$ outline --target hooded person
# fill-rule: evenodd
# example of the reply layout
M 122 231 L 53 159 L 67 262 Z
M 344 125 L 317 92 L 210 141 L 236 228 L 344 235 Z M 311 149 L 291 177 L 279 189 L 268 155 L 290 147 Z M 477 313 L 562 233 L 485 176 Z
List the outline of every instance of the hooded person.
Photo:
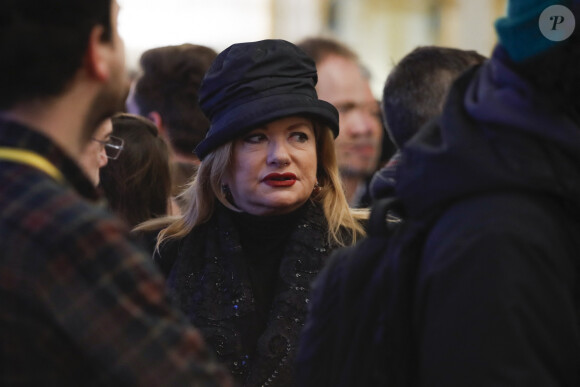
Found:
M 382 240 L 373 227 L 376 210 L 393 198 L 379 198 L 371 213 L 370 237 L 361 243 L 366 255 L 342 254 L 347 258 L 371 258 L 383 251 L 366 282 L 355 276 L 367 269 L 323 271 L 313 288 L 310 314 L 303 334 L 307 339 L 297 355 L 297 386 L 347 386 L 356 385 L 441 387 L 486 386 L 580 386 L 580 306 L 579 289 L 580 213 L 580 33 L 574 26 L 580 10 L 580 1 L 509 0 L 507 16 L 495 22 L 500 41 L 488 61 L 467 71 L 452 84 L 440 117 L 429 122 L 403 146 L 396 173 L 395 190 L 403 220 L 392 232 L 386 223 Z M 370 338 L 362 350 L 315 352 L 332 332 L 340 332 L 339 346 L 355 337 Z M 336 301 L 348 300 L 353 293 L 357 295 L 356 324 L 331 314 L 340 308 Z M 358 384 L 348 383 L 349 370 L 359 370 L 372 383 Z M 336 265 L 338 254 L 333 255 L 327 268 L 358 268 L 358 265 Z M 331 369 L 327 364 L 342 356 L 346 361 Z M 362 290 L 347 285 L 360 282 Z M 355 354 L 376 354 L 369 359 Z
M 351 244 L 365 233 L 360 222 L 366 215 L 365 211 L 350 210 L 341 187 L 334 149 L 334 139 L 338 133 L 338 113 L 332 105 L 318 98 L 315 89 L 317 74 L 313 60 L 294 45 L 284 40 L 264 40 L 256 42 L 234 44 L 219 54 L 204 77 L 200 90 L 200 105 L 211 123 L 207 136 L 194 150 L 202 162 L 197 175 L 182 196 L 187 206 L 182 216 L 151 221 L 140 226 L 140 230 L 160 229 L 155 260 L 166 276 L 169 292 L 242 386 L 292 386 L 292 368 L 296 344 L 305 318 L 311 283 L 334 248 Z
M 579 1 L 509 0 L 507 15 L 495 23 L 499 41 L 490 60 L 460 77 L 452 87 L 440 118 L 423 128 L 402 150 L 395 189 L 410 220 L 419 220 L 444 209 L 427 235 L 418 266 L 411 303 L 414 343 L 409 385 L 434 386 L 496 386 L 500 385 L 543 386 L 580 386 L 580 344 L 578 252 L 580 248 L 580 88 L 580 42 L 575 20 L 579 14 Z

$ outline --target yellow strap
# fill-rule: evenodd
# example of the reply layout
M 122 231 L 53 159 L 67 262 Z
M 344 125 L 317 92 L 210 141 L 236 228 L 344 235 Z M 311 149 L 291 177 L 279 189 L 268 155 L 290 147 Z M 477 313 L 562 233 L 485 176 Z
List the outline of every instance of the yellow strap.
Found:
M 64 178 L 61 172 L 49 161 L 45 158 L 34 152 L 26 150 L 6 147 L 0 147 L 0 159 L 26 164 L 45 172 L 57 181 L 63 181 Z

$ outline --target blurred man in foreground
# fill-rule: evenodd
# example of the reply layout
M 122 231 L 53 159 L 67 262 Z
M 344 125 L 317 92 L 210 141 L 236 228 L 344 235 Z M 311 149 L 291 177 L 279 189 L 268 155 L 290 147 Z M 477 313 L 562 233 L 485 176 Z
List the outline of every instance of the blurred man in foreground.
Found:
M 122 108 L 126 91 L 124 45 L 117 31 L 118 3 L 114 0 L 19 0 L 5 3 L 0 16 L 0 85 L 0 236 L 0 385 L 73 385 L 217 385 L 228 382 L 217 366 L 208 359 L 203 340 L 198 331 L 190 327 L 183 316 L 170 307 L 164 292 L 163 279 L 144 252 L 131 241 L 125 224 L 92 202 L 98 198 L 94 185 L 78 166 L 78 159 L 100 123 Z

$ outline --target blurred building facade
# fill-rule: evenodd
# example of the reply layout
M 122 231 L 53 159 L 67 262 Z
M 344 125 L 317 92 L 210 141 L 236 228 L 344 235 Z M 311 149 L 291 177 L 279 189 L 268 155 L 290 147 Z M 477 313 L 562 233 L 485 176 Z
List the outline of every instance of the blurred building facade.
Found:
M 373 93 L 380 95 L 386 75 L 397 61 L 417 46 L 433 44 L 475 50 L 488 57 L 497 40 L 492 23 L 505 12 L 506 0 L 310 0 L 273 0 L 273 36 L 283 36 L 291 40 L 298 40 L 306 35 L 319 33 L 334 36 L 355 48 L 372 74 Z
M 434 44 L 476 50 L 482 54 L 489 55 L 496 41 L 493 23 L 496 18 L 503 15 L 507 0 L 211 0 L 118 0 L 121 6 L 120 30 L 126 42 L 128 67 L 135 71 L 141 53 L 149 48 L 163 45 L 189 43 L 206 45 L 219 51 L 236 42 L 273 38 L 280 38 L 292 41 L 319 34 L 334 36 L 353 47 L 371 72 L 373 92 L 378 96 L 389 71 L 398 60 L 417 46 Z

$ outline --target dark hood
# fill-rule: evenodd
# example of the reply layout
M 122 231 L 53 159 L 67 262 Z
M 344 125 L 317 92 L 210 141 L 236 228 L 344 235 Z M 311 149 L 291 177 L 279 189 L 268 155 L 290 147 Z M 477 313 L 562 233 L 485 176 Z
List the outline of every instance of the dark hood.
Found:
M 401 197 L 410 216 L 418 216 L 429 210 L 440 207 L 451 200 L 476 193 L 501 189 L 530 190 L 557 196 L 578 206 L 580 202 L 580 130 L 578 122 L 550 103 L 507 65 L 508 60 L 504 51 L 499 46 L 489 61 L 477 68 L 470 70 L 456 81 L 450 92 L 441 117 L 426 126 L 403 148 L 401 161 L 397 170 L 397 195 Z

